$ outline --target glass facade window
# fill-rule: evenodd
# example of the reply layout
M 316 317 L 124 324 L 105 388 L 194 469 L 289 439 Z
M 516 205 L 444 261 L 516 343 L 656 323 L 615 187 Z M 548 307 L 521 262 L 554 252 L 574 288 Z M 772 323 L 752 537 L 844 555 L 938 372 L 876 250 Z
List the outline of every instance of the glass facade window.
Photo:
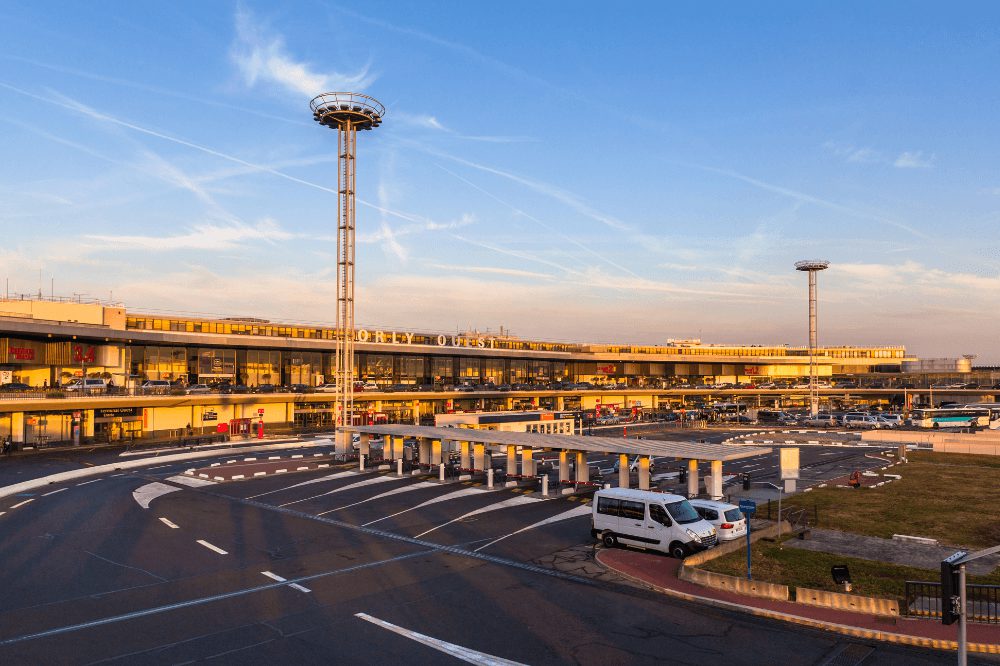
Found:
M 244 369 L 248 386 L 258 386 L 262 384 L 282 384 L 281 367 L 281 351 L 269 351 L 247 350 Z
M 459 369 L 459 377 L 463 380 L 470 380 L 478 382 L 480 378 L 480 371 L 481 363 L 480 359 L 461 357 L 463 358 L 458 359 Z
M 484 359 L 482 362 L 482 374 L 484 382 L 491 383 L 499 385 L 505 383 L 504 361 L 501 359 Z
M 402 383 L 422 383 L 425 376 L 425 359 L 421 356 L 403 356 L 398 358 L 397 362 L 398 368 L 396 376 Z
M 534 360 L 530 362 L 531 364 L 531 378 L 536 382 L 545 382 L 550 380 L 551 376 L 551 364 L 547 361 L 536 361 Z
M 186 348 L 160 347 L 143 347 L 133 350 L 131 371 L 142 380 L 167 380 L 171 381 L 186 378 L 188 374 L 188 364 Z M 141 348 L 141 354 L 135 353 Z
M 432 369 L 432 377 L 435 383 L 450 384 L 454 384 L 454 359 L 450 357 L 434 357 L 431 359 Z
M 323 370 L 322 361 L 322 354 L 317 352 L 290 351 L 284 354 L 285 372 L 287 379 L 287 384 L 303 384 L 312 386 L 317 384 Z
M 393 356 L 386 354 L 366 354 L 364 358 L 362 378 L 368 380 L 387 382 L 393 382 Z
M 202 381 L 214 381 L 224 379 L 232 379 L 236 378 L 237 367 L 236 350 L 230 349 L 198 349 L 197 354 L 197 364 L 194 372 Z
M 509 366 L 510 383 L 523 383 L 529 380 L 529 362 L 524 360 L 511 360 Z

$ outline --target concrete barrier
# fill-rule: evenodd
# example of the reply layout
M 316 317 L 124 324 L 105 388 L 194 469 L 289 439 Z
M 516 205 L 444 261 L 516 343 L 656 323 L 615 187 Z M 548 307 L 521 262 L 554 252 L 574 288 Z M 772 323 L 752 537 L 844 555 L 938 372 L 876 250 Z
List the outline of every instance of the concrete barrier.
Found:
M 683 564 L 678 569 L 678 579 L 700 585 L 728 591 L 749 596 L 765 598 L 776 600 L 787 601 L 789 596 L 789 588 L 785 585 L 749 580 L 732 576 L 705 571 Z
M 1000 432 L 988 430 L 972 433 L 961 433 L 925 431 L 876 430 L 863 432 L 862 437 L 862 442 L 879 443 L 930 445 L 936 453 L 961 453 L 996 456 L 1000 455 Z
M 684 564 L 688 566 L 696 566 L 732 552 L 745 549 L 746 543 L 745 537 L 730 541 L 722 542 L 714 548 L 693 554 L 685 558 Z M 751 530 L 751 544 L 762 538 L 775 537 L 778 532 L 777 522 L 764 528 Z M 784 535 L 791 531 L 791 524 L 785 520 L 781 531 Z
M 899 616 L 899 603 L 895 600 L 869 597 L 800 587 L 795 589 L 795 602 L 801 604 L 855 612 L 867 613 L 882 616 Z

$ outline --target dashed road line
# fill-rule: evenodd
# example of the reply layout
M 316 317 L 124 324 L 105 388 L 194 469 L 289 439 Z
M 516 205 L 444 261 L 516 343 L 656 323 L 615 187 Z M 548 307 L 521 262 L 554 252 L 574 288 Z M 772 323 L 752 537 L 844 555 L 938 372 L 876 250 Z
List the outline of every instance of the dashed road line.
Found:
M 42 497 L 46 497 L 57 493 L 62 492 L 68 489 L 68 488 L 63 487 L 65 488 L 60 488 L 41 495 Z
M 87 481 L 81 482 L 76 484 L 76 486 L 80 486 L 85 485 L 99 481 L 104 480 L 101 478 L 97 478 Z
M 197 540 L 197 543 L 219 554 L 227 556 L 228 552 L 204 540 Z
M 10 509 L 15 509 L 34 501 L 34 498 L 30 499 L 28 499 L 16 504 L 11 506 Z
M 280 582 L 287 582 L 287 579 L 280 576 L 269 571 L 262 571 L 261 573 L 266 576 Z M 291 583 L 287 586 L 294 589 L 298 591 L 310 594 L 311 590 L 300 585 L 296 583 Z
M 173 529 L 179 529 L 179 526 L 168 519 L 164 517 L 160 517 L 159 520 L 164 524 L 169 527 Z

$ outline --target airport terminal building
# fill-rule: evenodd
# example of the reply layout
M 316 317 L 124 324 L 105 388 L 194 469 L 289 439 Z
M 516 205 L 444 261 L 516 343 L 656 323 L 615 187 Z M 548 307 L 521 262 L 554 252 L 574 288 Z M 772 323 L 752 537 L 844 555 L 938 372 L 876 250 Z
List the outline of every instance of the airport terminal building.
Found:
M 334 373 L 334 328 L 245 318 L 198 318 L 129 312 L 123 305 L 38 298 L 0 299 L 0 384 L 29 384 L 32 393 L 0 393 L 0 436 L 8 434 L 16 441 L 61 440 L 78 424 L 81 437 L 114 438 L 194 429 L 201 433 L 228 423 L 239 429 L 259 421 L 281 428 L 329 426 L 332 416 L 331 396 L 308 392 Z M 670 340 L 661 345 L 600 344 L 524 340 L 507 334 L 415 332 L 409 329 L 387 330 L 356 330 L 356 381 L 379 385 L 380 391 L 360 393 L 356 399 L 362 410 L 389 420 L 411 422 L 440 413 L 469 409 L 501 410 L 544 407 L 560 410 L 592 409 L 597 404 L 659 408 L 675 400 L 677 390 L 724 383 L 757 383 L 776 378 L 799 379 L 809 377 L 808 348 L 779 345 L 715 345 L 693 340 Z M 815 360 L 821 378 L 900 372 L 904 363 L 915 361 L 902 346 L 848 347 L 820 347 Z M 184 395 L 180 389 L 164 395 L 135 395 L 135 389 L 148 380 L 166 380 L 178 387 L 199 383 L 268 388 L 268 393 Z M 80 377 L 102 379 L 115 388 L 104 395 L 67 394 L 61 387 Z M 572 383 L 592 383 L 593 390 L 573 391 Z M 278 387 L 294 386 L 299 393 L 282 393 Z

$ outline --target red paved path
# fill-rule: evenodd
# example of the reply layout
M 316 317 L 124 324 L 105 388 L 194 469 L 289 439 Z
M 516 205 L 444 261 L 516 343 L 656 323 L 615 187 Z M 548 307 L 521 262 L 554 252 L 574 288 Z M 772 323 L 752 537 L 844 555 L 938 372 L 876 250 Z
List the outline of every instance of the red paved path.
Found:
M 656 587 L 661 591 L 673 595 L 732 608 L 733 604 L 740 606 L 738 610 L 847 634 L 898 643 L 955 650 L 959 625 L 944 626 L 938 620 L 899 618 L 887 619 L 866 614 L 752 597 L 693 584 L 676 578 L 680 561 L 657 554 L 621 548 L 605 549 L 598 551 L 598 562 L 629 577 Z M 967 628 L 969 651 L 1000 654 L 1000 625 L 970 624 Z

